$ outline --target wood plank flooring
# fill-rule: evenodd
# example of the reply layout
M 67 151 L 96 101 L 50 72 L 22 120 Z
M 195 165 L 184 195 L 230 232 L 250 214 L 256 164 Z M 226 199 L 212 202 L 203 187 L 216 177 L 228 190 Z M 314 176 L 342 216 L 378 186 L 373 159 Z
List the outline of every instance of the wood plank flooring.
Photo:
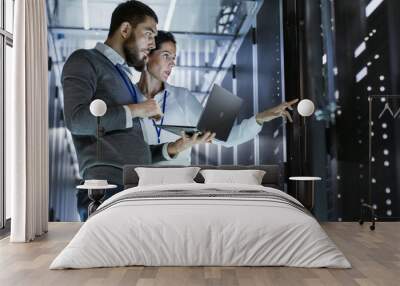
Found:
M 80 227 L 81 223 L 49 223 L 49 233 L 31 243 L 25 244 L 10 244 L 8 238 L 0 240 L 0 286 L 35 285 L 66 285 L 70 286 L 81 285 L 125 285 L 148 286 L 179 286 L 184 285 L 205 286 L 225 285 L 230 286 L 299 285 L 355 285 L 368 286 L 372 285 L 383 286 L 400 285 L 400 222 L 379 222 L 374 232 L 369 230 L 368 225 L 360 226 L 356 223 L 335 222 L 321 224 L 331 238 L 335 242 L 352 264 L 353 268 L 348 270 L 338 269 L 314 269 L 279 267 L 131 267 L 76 270 L 48 270 L 48 266 L 58 253 L 63 249 Z

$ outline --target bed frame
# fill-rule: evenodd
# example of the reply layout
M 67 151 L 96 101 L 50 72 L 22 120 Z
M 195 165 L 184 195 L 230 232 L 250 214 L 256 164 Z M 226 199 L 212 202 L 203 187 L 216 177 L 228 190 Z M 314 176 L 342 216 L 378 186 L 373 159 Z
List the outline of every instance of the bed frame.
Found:
M 217 166 L 211 165 L 191 165 L 191 167 L 199 167 L 202 169 L 212 169 L 227 170 L 254 169 L 267 171 L 263 178 L 262 183 L 263 186 L 276 188 L 282 190 L 284 182 L 284 169 L 282 165 L 260 165 L 256 166 L 224 165 Z M 138 176 L 135 170 L 136 167 L 166 168 L 171 167 L 188 167 L 186 166 L 177 165 L 175 166 L 153 165 L 149 166 L 137 165 L 125 165 L 123 169 L 123 179 L 124 189 L 135 187 L 138 185 Z M 200 173 L 194 178 L 197 183 L 204 183 L 204 179 Z

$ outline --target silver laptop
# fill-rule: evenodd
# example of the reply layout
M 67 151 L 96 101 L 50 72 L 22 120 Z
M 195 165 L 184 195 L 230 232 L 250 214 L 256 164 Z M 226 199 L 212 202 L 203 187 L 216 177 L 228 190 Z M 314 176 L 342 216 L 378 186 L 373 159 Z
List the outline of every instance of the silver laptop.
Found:
M 227 90 L 215 84 L 214 84 L 205 107 L 202 112 L 199 120 L 197 126 L 162 125 L 155 125 L 158 127 L 180 136 L 182 131 L 183 131 L 190 136 L 197 132 L 203 133 L 208 131 L 217 133 L 216 134 L 215 138 L 222 141 L 226 141 L 228 138 L 236 118 L 239 113 L 242 103 L 242 99 L 233 94 Z

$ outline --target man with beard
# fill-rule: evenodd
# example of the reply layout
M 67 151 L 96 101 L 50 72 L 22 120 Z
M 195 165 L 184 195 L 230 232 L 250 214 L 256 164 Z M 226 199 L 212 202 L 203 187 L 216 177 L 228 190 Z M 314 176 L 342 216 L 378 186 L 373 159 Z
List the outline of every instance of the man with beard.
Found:
M 155 47 L 154 39 L 157 33 L 157 17 L 154 11 L 146 5 L 138 1 L 128 1 L 120 4 L 113 12 L 108 37 L 104 44 L 99 42 L 94 49 L 86 50 L 82 49 L 76 51 L 69 57 L 64 66 L 62 76 L 62 83 L 64 95 L 64 115 L 67 127 L 71 132 L 79 163 L 80 173 L 83 179 L 102 179 L 119 186 L 115 191 L 107 192 L 106 198 L 122 190 L 122 166 L 128 164 L 137 164 L 144 165 L 173 158 L 180 152 L 190 147 L 194 144 L 209 142 L 215 134 L 206 133 L 202 136 L 195 135 L 191 138 L 183 137 L 172 143 L 149 146 L 144 139 L 139 118 L 158 118 L 162 116 L 160 108 L 156 101 L 152 99 L 142 102 L 138 102 L 136 92 L 131 81 L 131 71 L 129 67 L 143 67 L 150 50 Z M 90 112 L 89 106 L 94 99 L 102 99 L 107 104 L 107 111 L 101 120 L 102 135 L 99 139 L 102 147 L 101 160 L 96 158 L 96 119 Z M 77 195 L 78 211 L 83 222 L 87 217 L 87 207 L 89 203 L 86 191 L 79 191 Z

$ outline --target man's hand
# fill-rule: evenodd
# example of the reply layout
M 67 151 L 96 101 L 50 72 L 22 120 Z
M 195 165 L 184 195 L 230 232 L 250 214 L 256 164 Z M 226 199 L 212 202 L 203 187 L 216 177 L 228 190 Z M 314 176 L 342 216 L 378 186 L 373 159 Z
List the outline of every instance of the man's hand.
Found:
M 135 118 L 135 117 L 148 118 L 152 118 L 156 120 L 159 120 L 163 115 L 161 111 L 160 107 L 157 102 L 153 99 L 149 99 L 141 103 L 133 104 L 129 104 L 128 107 L 130 108 L 132 117 Z
M 293 105 L 298 102 L 298 98 L 293 100 L 288 102 L 285 102 L 277 106 L 267 110 L 265 110 L 261 112 L 256 115 L 256 119 L 257 123 L 261 125 L 265 122 L 267 122 L 279 117 L 283 116 L 285 123 L 287 118 L 290 122 L 294 122 L 293 121 L 290 114 L 286 109 L 293 110 L 292 104 Z
M 185 132 L 181 132 L 181 138 L 174 142 L 169 144 L 168 147 L 168 151 L 169 155 L 173 157 L 174 156 L 183 151 L 197 144 L 207 143 L 211 142 L 214 138 L 216 134 L 215 133 L 207 132 L 200 136 L 199 132 L 194 134 L 194 135 L 190 137 L 185 134 Z

